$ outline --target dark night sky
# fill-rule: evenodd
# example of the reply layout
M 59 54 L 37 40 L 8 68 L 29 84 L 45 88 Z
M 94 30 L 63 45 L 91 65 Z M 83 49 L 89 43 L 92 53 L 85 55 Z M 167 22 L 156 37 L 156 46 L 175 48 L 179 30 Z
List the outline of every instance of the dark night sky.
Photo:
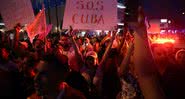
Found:
M 174 20 L 175 24 L 178 24 L 182 26 L 182 24 L 184 28 L 185 26 L 185 15 L 181 14 L 184 12 L 185 12 L 185 0 L 142 0 L 142 4 L 143 3 L 146 14 L 149 18 L 168 18 Z
M 144 7 L 146 15 L 150 18 L 148 19 L 155 18 L 167 18 L 172 20 L 172 22 L 178 25 L 185 27 L 185 15 L 181 14 L 184 12 L 185 12 L 185 0 L 141 0 L 142 3 Z M 126 0 L 117 0 L 123 2 Z M 61 1 L 63 0 L 59 0 Z

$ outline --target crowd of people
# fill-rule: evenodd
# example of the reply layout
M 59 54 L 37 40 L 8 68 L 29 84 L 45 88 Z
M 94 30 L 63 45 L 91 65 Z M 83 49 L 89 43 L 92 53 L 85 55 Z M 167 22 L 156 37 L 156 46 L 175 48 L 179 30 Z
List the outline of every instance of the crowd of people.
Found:
M 48 35 L 44 40 L 38 39 L 39 35 L 35 37 L 33 41 L 26 39 L 20 39 L 20 25 L 17 25 L 11 33 L 13 32 L 15 35 L 13 39 L 10 35 L 4 35 L 10 33 L 0 33 L 0 96 L 3 99 L 13 97 L 17 99 L 27 99 L 25 98 L 34 99 L 165 99 L 163 98 L 172 99 L 185 99 L 185 49 L 175 50 L 172 44 L 155 44 L 151 45 L 149 44 L 145 25 L 138 23 L 139 24 L 131 23 L 135 30 L 125 29 L 124 33 L 117 33 L 117 29 L 110 31 L 106 36 L 92 37 L 86 35 L 83 37 L 78 37 L 75 35 L 77 31 L 70 27 L 68 31 L 56 34 L 50 33 Z

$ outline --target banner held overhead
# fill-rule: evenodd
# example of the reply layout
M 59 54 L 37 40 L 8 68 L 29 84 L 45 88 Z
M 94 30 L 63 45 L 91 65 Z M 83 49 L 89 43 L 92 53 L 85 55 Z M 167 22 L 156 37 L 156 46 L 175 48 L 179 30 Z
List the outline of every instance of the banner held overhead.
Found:
M 71 26 L 75 29 L 82 29 L 99 30 L 112 30 L 117 24 L 117 0 L 67 0 L 66 5 L 64 16 L 63 30 L 64 29 L 68 29 L 70 25 Z
M 1 0 L 0 8 L 0 12 L 1 14 L 6 27 L 8 30 L 13 29 L 13 28 L 17 23 L 21 23 L 22 25 L 27 24 L 33 21 L 34 19 L 34 15 L 32 7 L 31 2 L 30 0 Z

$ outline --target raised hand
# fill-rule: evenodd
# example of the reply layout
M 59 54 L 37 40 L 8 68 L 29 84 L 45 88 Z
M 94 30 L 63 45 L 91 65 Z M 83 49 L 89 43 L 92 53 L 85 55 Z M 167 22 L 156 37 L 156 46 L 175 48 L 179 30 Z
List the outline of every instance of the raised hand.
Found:
M 71 38 L 73 35 L 72 36 L 73 29 L 71 25 L 69 28 L 69 34 L 68 34 Z

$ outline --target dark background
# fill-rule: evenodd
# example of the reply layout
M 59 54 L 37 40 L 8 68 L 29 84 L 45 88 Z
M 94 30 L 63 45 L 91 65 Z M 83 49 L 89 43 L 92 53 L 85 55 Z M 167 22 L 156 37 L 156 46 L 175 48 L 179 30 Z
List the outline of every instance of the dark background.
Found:
M 171 20 L 173 25 L 174 25 L 178 28 L 185 28 L 185 14 L 184 15 L 182 13 L 184 12 L 185 13 L 185 4 L 185 0 L 140 0 L 141 3 L 144 8 L 145 12 L 145 13 L 149 19 L 156 18 L 166 18 Z M 118 0 L 118 2 L 120 2 L 124 4 L 124 2 L 127 0 Z
M 149 19 L 156 18 L 166 18 L 171 20 L 173 25 L 178 28 L 185 28 L 185 13 L 184 15 L 181 13 L 185 12 L 185 0 L 140 0 L 142 4 L 143 8 L 144 6 L 145 13 Z M 31 0 L 32 2 L 34 11 L 38 12 L 39 10 L 42 6 L 41 4 L 39 5 L 35 5 L 34 2 L 43 1 L 46 7 L 49 5 L 50 7 L 54 7 L 56 5 L 64 5 L 66 0 L 51 0 L 50 4 L 47 4 L 47 1 L 49 0 Z M 124 1 L 126 0 L 119 0 L 117 1 L 124 4 Z M 1 16 L 0 19 L 2 22 Z M 54 3 L 56 2 L 57 4 Z M 38 8 L 39 6 L 40 8 Z

